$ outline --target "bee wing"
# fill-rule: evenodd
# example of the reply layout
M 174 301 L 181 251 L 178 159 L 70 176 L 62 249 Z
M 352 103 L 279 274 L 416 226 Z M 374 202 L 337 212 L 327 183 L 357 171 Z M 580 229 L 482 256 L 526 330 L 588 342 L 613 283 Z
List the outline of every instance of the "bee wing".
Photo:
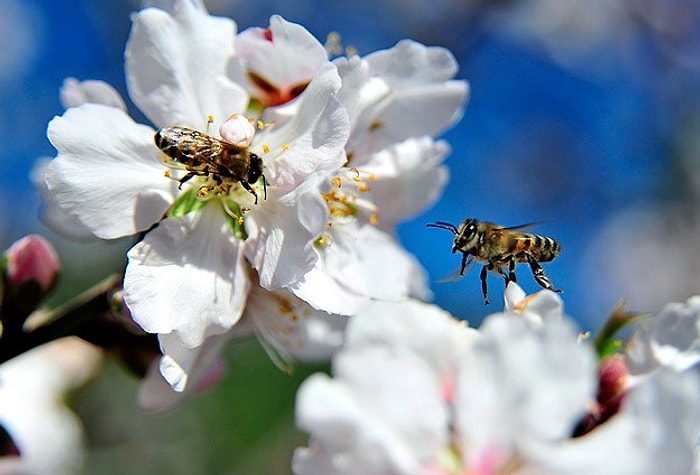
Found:
M 533 227 L 537 226 L 541 224 L 542 223 L 538 221 L 536 222 L 532 222 L 520 225 L 508 227 L 504 227 L 500 229 L 502 229 L 510 231 L 517 231 L 529 229 Z
M 452 271 L 438 280 L 439 284 L 440 283 L 454 282 L 462 279 L 468 273 L 472 266 L 471 267 L 472 259 L 470 255 L 466 264 L 464 273 L 461 273 L 461 268 L 457 268 Z

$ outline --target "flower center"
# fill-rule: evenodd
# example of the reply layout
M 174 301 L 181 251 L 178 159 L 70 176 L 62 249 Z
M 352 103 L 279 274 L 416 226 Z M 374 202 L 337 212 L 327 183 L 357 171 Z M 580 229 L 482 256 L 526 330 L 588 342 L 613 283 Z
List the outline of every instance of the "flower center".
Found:
M 330 232 L 334 225 L 346 223 L 352 220 L 364 219 L 372 225 L 378 224 L 378 206 L 367 198 L 366 193 L 370 191 L 370 183 L 376 180 L 376 175 L 369 173 L 365 173 L 356 168 L 342 169 L 332 180 L 330 190 L 322 195 L 330 212 L 330 219 L 325 233 L 315 241 L 318 247 L 329 245 L 332 241 Z

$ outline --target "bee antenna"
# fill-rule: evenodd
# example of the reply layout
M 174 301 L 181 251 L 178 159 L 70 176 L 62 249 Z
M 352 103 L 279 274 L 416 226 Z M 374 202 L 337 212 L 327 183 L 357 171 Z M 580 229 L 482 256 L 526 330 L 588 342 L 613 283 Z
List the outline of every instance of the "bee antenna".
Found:
M 449 231 L 456 235 L 458 231 L 457 227 L 453 224 L 446 222 L 440 221 L 438 221 L 434 223 L 430 223 L 426 224 L 427 227 L 431 227 L 435 228 L 444 229 Z
M 267 197 L 266 184 L 266 179 L 263 173 L 262 177 L 263 181 L 264 193 L 264 198 L 266 201 Z

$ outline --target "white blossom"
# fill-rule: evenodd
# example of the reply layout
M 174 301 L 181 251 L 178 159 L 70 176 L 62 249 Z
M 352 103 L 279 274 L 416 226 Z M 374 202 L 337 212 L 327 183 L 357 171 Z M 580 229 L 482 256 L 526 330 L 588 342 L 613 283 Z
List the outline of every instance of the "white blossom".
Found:
M 65 399 L 69 392 L 81 386 L 96 373 L 101 361 L 101 353 L 94 347 L 74 337 L 58 340 L 25 353 L 5 363 L 0 366 L 0 424 L 7 432 L 19 450 L 19 456 L 0 456 L 0 473 L 43 475 L 73 474 L 79 472 L 85 455 L 85 441 L 80 420 L 66 405 Z
M 317 258 L 313 243 L 326 227 L 328 212 L 319 187 L 342 165 L 348 133 L 348 115 L 334 95 L 341 85 L 335 66 L 327 61 L 319 64 L 295 103 L 295 115 L 284 122 L 261 124 L 259 130 L 245 139 L 248 151 L 263 159 L 263 178 L 252 184 L 257 197 L 234 181 L 221 188 L 209 178 L 196 176 L 182 183 L 188 165 L 167 160 L 154 142 L 154 128 L 134 122 L 108 92 L 110 88 L 101 83 L 68 83 L 64 88 L 67 105 L 77 104 L 49 123 L 48 136 L 59 154 L 48 166 L 45 175 L 51 199 L 61 210 L 101 238 L 110 239 L 146 232 L 144 238 L 128 252 L 129 261 L 124 280 L 125 300 L 133 318 L 143 329 L 160 335 L 162 349 L 178 347 L 163 342 L 177 336 L 179 344 L 195 354 L 208 338 L 226 334 L 239 320 L 244 311 L 254 268 L 257 284 L 271 290 L 290 285 L 307 273 Z M 225 120 L 245 116 L 250 98 L 243 87 L 228 76 L 227 70 L 235 55 L 236 24 L 231 20 L 208 15 L 200 1 L 175 0 L 161 3 L 161 8 L 147 8 L 135 14 L 126 52 L 127 82 L 131 98 L 156 127 L 181 126 L 201 130 L 213 136 Z M 165 354 L 160 366 L 164 376 L 176 390 L 185 390 L 188 366 L 174 354 Z M 273 22 L 283 28 L 286 23 L 277 17 Z M 224 135 L 230 138 L 231 129 L 223 128 Z
M 380 311 L 356 315 L 348 325 L 346 344 L 333 360 L 333 377 L 315 374 L 302 384 L 297 397 L 297 424 L 311 435 L 308 447 L 296 450 L 292 467 L 297 474 L 372 473 L 511 474 L 620 474 L 691 473 L 700 419 L 697 402 L 698 382 L 695 373 L 679 373 L 662 368 L 626 388 L 619 410 L 587 432 L 578 432 L 578 427 L 594 406 L 597 388 L 596 355 L 586 341 L 581 342 L 571 322 L 561 315 L 561 298 L 546 290 L 527 298 L 515 284 L 510 285 L 505 299 L 515 312 L 490 315 L 478 331 L 470 331 L 444 313 L 423 305 L 384 303 Z
M 446 143 L 431 139 L 460 117 L 468 91 L 467 82 L 451 79 L 457 72 L 456 61 L 446 49 L 426 47 L 411 41 L 402 41 L 391 49 L 370 54 L 365 58 L 354 57 L 335 59 L 343 83 L 338 94 L 350 117 L 351 131 L 346 147 L 347 162 L 336 174 L 324 196 L 330 211 L 330 220 L 323 235 L 317 242 L 318 259 L 313 269 L 289 289 L 315 308 L 352 316 L 373 300 L 399 301 L 409 297 L 426 298 L 430 295 L 422 268 L 396 241 L 393 235 L 396 222 L 416 214 L 435 202 L 447 182 L 447 171 L 442 162 L 450 150 Z

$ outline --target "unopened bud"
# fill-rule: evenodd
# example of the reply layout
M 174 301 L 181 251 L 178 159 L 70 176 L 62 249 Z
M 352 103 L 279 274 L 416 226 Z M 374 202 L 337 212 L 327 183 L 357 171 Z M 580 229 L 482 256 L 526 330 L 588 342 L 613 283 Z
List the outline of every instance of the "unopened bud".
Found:
M 5 270 L 8 292 L 16 294 L 23 294 L 26 287 L 30 286 L 34 287 L 31 297 L 38 299 L 47 295 L 53 288 L 56 282 L 60 268 L 60 261 L 54 248 L 46 239 L 38 235 L 28 235 L 15 242 L 5 253 Z
M 220 127 L 219 132 L 221 137 L 228 142 L 243 148 L 247 148 L 251 143 L 256 132 L 255 127 L 248 118 L 240 114 L 232 114 Z

